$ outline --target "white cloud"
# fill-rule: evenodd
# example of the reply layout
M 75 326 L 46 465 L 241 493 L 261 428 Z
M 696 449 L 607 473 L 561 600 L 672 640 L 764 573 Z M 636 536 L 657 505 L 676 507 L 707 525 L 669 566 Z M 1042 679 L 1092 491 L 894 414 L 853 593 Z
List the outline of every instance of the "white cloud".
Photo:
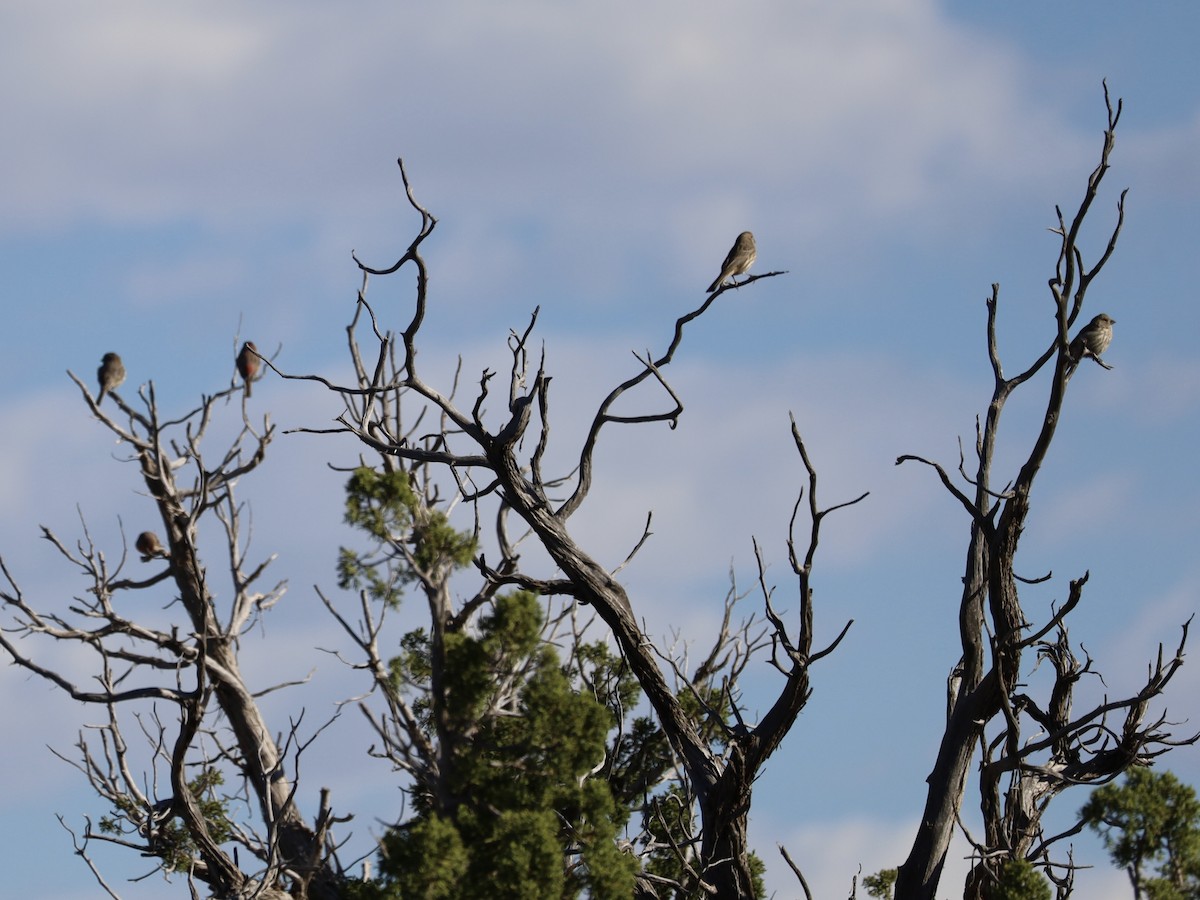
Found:
M 833 821 L 807 824 L 800 827 L 784 826 L 775 842 L 783 845 L 805 876 L 816 897 L 832 897 L 849 896 L 852 880 L 858 875 L 858 895 L 866 897 L 861 878 L 888 868 L 897 868 L 907 857 L 916 826 L 915 822 L 894 823 L 876 819 L 850 817 Z M 955 896 L 960 891 L 968 868 L 961 839 L 957 837 L 950 848 L 938 895 Z M 799 885 L 780 856 L 765 859 L 770 875 L 768 885 L 779 897 L 800 896 Z
M 897 822 L 864 817 L 844 817 L 830 821 L 812 822 L 799 827 L 782 825 L 773 833 L 765 833 L 761 826 L 752 825 L 752 834 L 768 867 L 767 878 L 768 893 L 780 898 L 802 896 L 799 883 L 774 847 L 782 843 L 804 875 L 816 897 L 849 897 L 852 880 L 858 874 L 858 897 L 866 897 L 861 878 L 885 869 L 898 867 L 907 857 L 916 828 L 916 821 Z M 1109 866 L 1101 851 L 1088 860 L 1075 860 L 1093 867 L 1082 869 L 1076 876 L 1075 893 L 1093 900 L 1125 900 L 1128 896 L 1128 882 L 1122 873 Z M 937 893 L 938 897 L 951 898 L 959 896 L 970 866 L 968 845 L 957 832 L 951 843 Z M 1099 847 L 1089 846 L 1095 853 Z
M 861 659 L 889 661 L 898 628 L 912 636 L 912 680 L 940 681 L 963 546 L 963 515 L 924 466 L 892 466 L 897 453 L 918 452 L 951 466 L 987 398 L 978 301 L 999 268 L 1005 287 L 1004 347 L 1024 345 L 1023 294 L 1045 286 L 1026 261 L 1044 250 L 1051 201 L 1073 199 L 1097 152 L 1100 100 L 1095 61 L 1069 63 L 950 21 L 943 4 L 905 0 L 757 4 L 740 11 L 709 3 L 611 4 L 582 9 L 545 1 L 408 8 L 372 1 L 347 11 L 315 2 L 255 7 L 229 3 L 59 2 L 0 12 L 0 98 L 13 139 L 0 148 L 6 200 L 0 234 L 11 237 L 14 279 L 29 270 L 29 240 L 53 257 L 8 325 L 13 369 L 0 421 L 20 423 L 0 437 L 0 549 L 39 598 L 65 599 L 79 588 L 33 528 L 42 519 L 68 538 L 79 531 L 75 503 L 110 554 L 149 510 L 134 473 L 108 458 L 120 452 L 61 388 L 59 361 L 38 342 L 49 334 L 89 379 L 105 342 L 129 351 L 132 384 L 153 375 L 170 407 L 232 375 L 229 334 L 240 310 L 259 345 L 284 340 L 287 369 L 320 368 L 342 353 L 341 315 L 359 284 L 347 249 L 374 263 L 393 261 L 413 234 L 393 158 L 405 155 L 418 195 L 442 221 L 428 246 L 433 298 L 420 365 L 447 378 L 460 351 L 468 390 L 484 362 L 505 371 L 504 331 L 538 302 L 553 375 L 554 462 L 565 470 L 596 402 L 635 367 L 628 349 L 656 348 L 743 226 L 759 232 L 760 266 L 794 274 L 730 296 L 695 326 L 669 376 L 687 404 L 681 427 L 610 427 L 602 440 L 596 491 L 571 526 L 605 565 L 621 561 L 653 508 L 655 537 L 625 574 L 656 635 L 676 627 L 703 646 L 733 562 L 741 587 L 749 586 L 752 534 L 762 541 L 773 581 L 787 587 L 783 532 L 803 476 L 786 425 L 794 410 L 820 475 L 821 504 L 872 496 L 826 521 L 819 557 L 823 629 L 860 616 L 847 642 L 821 671 L 806 723 L 837 719 L 832 733 L 939 711 L 882 677 L 875 696 L 861 697 Z M 1091 566 L 1101 538 L 1119 544 L 1123 517 L 1142 543 L 1108 552 L 1095 565 L 1145 573 L 1135 606 L 1096 573 L 1085 612 L 1099 647 L 1121 628 L 1140 636 L 1137 646 L 1098 654 L 1142 660 L 1193 604 L 1192 573 L 1159 545 L 1195 534 L 1184 462 L 1200 379 L 1187 350 L 1189 280 L 1163 247 L 1158 213 L 1137 203 L 1193 190 L 1194 109 L 1183 120 L 1147 133 L 1127 114 L 1114 175 L 1138 188 L 1112 275 L 1131 270 L 1117 370 L 1072 383 L 1072 409 L 1054 459 L 1092 459 L 1038 503 L 1025 547 L 1050 557 L 1062 539 Z M 326 461 L 353 462 L 350 440 L 279 435 L 266 467 L 239 487 L 254 509 L 255 551 L 281 553 L 271 573 L 292 583 L 246 662 L 255 680 L 302 676 L 329 626 L 308 585 L 331 583 L 332 547 L 339 538 L 340 475 L 317 476 Z M 830 859 L 827 896 L 844 896 L 857 865 L 894 864 L 911 830 L 864 817 L 795 832 L 798 861 Z M 255 405 L 285 425 L 327 425 L 337 408 L 321 390 L 272 381 L 255 388 Z M 891 801 L 922 778 L 930 736 L 896 735 L 892 756 L 859 766 Z M 768 780 L 807 764 L 839 776 L 855 767 L 848 748 L 818 748 L 800 727 L 769 767 Z M 283 712 L 299 697 L 317 713 L 345 684 L 321 657 L 313 687 L 272 697 Z M 385 326 L 404 323 L 413 277 L 371 282 Z M 772 848 L 779 828 L 762 840 L 781 897 L 797 893 Z M 755 811 L 779 801 L 793 827 L 797 797 L 764 790 Z M 338 775 L 338 752 L 318 744 L 312 771 Z M 1014 403 L 1004 426 L 1023 435 L 1034 413 Z M 1161 521 L 1152 491 L 1176 497 L 1176 523 Z M 361 797 L 361 771 L 334 789 Z M 1010 229 L 1016 203 L 1036 224 Z M 1124 428 L 1095 413 L 1116 404 Z M 94 284 L 93 256 L 112 278 Z M 1003 460 L 1024 449 L 1005 436 Z M 10 677 L 5 697 L 29 688 Z M 1143 298 L 1149 274 L 1164 286 Z
M 367 3 L 350 16 L 300 4 L 250 12 L 225 6 L 128 4 L 100 13 L 81 3 L 48 5 L 16 24 L 28 49 L 7 64 L 25 77 L 6 99 L 26 140 L 9 149 L 8 170 L 23 172 L 7 214 L 20 221 L 63 222 L 94 214 L 142 222 L 196 215 L 227 221 L 349 208 L 378 195 L 383 174 L 361 178 L 361 165 L 381 174 L 391 152 L 406 154 L 442 204 L 491 222 L 553 211 L 559 227 L 608 229 L 650 211 L 668 216 L 683 185 L 691 206 L 724 242 L 731 218 L 755 219 L 804 236 L 882 216 L 889 221 L 940 207 L 957 217 L 981 190 L 1000 200 L 1004 187 L 1078 162 L 1062 145 L 1074 142 L 1023 81 L 1014 51 L 940 19 L 932 3 L 766 4 L 732 21 L 724 8 L 668 3 L 649 9 L 625 3 L 590 12 L 532 2 L 495 8 L 478 2 L 449 15 Z M 634 218 L 635 231 L 662 228 Z

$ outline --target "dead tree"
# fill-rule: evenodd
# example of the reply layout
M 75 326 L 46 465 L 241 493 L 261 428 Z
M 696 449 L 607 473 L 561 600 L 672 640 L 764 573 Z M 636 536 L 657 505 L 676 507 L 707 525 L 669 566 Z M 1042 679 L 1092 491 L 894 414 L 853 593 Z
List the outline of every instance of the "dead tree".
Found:
M 541 596 L 546 611 L 538 644 L 492 642 L 487 661 L 489 684 L 484 688 L 464 673 L 463 648 L 512 596 L 507 579 L 488 569 L 477 549 L 486 535 L 480 515 L 463 531 L 448 526 L 459 498 L 442 491 L 436 467 L 384 454 L 373 471 L 360 464 L 349 479 L 353 523 L 366 525 L 374 539 L 366 553 L 343 549 L 342 586 L 357 588 L 351 613 L 320 589 L 319 596 L 355 647 L 351 654 L 337 653 L 349 667 L 369 674 L 369 691 L 349 700 L 365 716 L 376 739 L 368 753 L 389 762 L 403 776 L 410 809 L 451 823 L 512 812 L 489 803 L 489 787 L 470 780 L 482 754 L 490 766 L 504 766 L 508 779 L 545 778 L 536 733 L 526 732 L 525 758 L 496 760 L 492 734 L 512 732 L 511 718 L 522 714 L 522 694 L 547 650 L 562 659 L 580 693 L 603 704 L 612 715 L 607 744 L 591 771 L 554 773 L 563 781 L 601 779 L 619 810 L 635 813 L 635 821 L 617 843 L 620 854 L 638 856 L 638 896 L 655 897 L 660 889 L 683 891 L 697 865 L 691 804 L 678 799 L 692 797 L 686 774 L 673 764 L 663 733 L 634 712 L 627 665 L 586 636 L 596 623 L 595 615 L 568 597 Z M 737 695 L 737 682 L 751 657 L 768 646 L 767 628 L 754 613 L 738 622 L 734 614 L 744 597 L 733 585 L 725 596 L 721 626 L 708 653 L 693 668 L 673 646 L 663 656 L 673 668 L 675 689 L 718 711 L 713 719 L 728 715 L 727 695 Z M 595 840 L 577 829 L 596 826 L 568 809 L 559 813 L 564 832 L 563 869 L 575 883 L 586 882 Z M 375 399 L 392 432 L 419 441 L 420 419 L 407 425 L 401 416 L 403 387 Z M 381 844 L 381 867 L 395 872 L 399 863 L 389 859 L 391 836 L 409 833 L 417 818 L 395 822 Z M 349 329 L 351 352 L 360 379 L 365 377 L 355 332 L 358 316 Z M 500 528 L 510 561 L 524 541 Z M 425 610 L 403 609 L 402 598 L 411 588 Z M 703 728 L 710 739 L 717 727 L 707 723 Z M 463 595 L 464 584 L 477 583 L 478 588 Z M 397 629 L 394 624 L 402 615 L 408 624 Z M 467 570 L 467 553 L 478 564 Z
M 242 388 L 231 387 L 208 397 L 180 418 L 162 418 L 152 382 L 139 391 L 139 404 L 127 404 L 116 392 L 103 410 L 82 381 L 71 374 L 91 412 L 127 449 L 126 463 L 136 464 L 147 494 L 146 516 L 160 523 L 164 539 L 148 531 L 136 540 L 141 563 L 124 546 L 112 566 L 112 553 L 94 543 L 87 529 L 74 547 L 44 526 L 43 533 L 87 584 L 82 595 L 50 612 L 24 595 L 10 569 L 0 561 L 8 585 L 0 597 L 16 622 L 0 633 L 0 644 L 14 662 L 56 685 L 74 699 L 104 710 L 104 725 L 79 734 L 76 756 L 62 757 L 77 767 L 112 811 L 95 826 L 90 819 L 75 848 L 101 877 L 86 854 L 89 841 L 110 842 L 158 859 L 159 869 L 202 884 L 218 897 L 334 898 L 339 875 L 328 831 L 334 820 L 327 794 L 322 792 L 318 822 L 310 825 L 300 813 L 290 775 L 306 744 L 294 720 L 282 744 L 274 737 L 254 698 L 284 685 L 250 686 L 239 671 L 238 638 L 284 595 L 284 583 L 260 589 L 271 558 L 255 564 L 246 560 L 243 508 L 234 487 L 262 463 L 275 431 L 267 418 L 257 431 L 242 408 L 242 427 L 226 448 L 212 457 L 201 446 L 220 411 Z M 95 689 L 82 687 L 42 661 L 47 653 L 26 648 L 40 639 L 80 646 L 93 654 Z M 228 570 L 229 608 L 219 610 L 210 570 L 198 547 L 202 528 L 211 524 L 223 535 L 227 558 L 214 568 Z M 179 619 L 169 627 L 150 627 L 129 617 L 134 595 L 166 594 Z M 129 571 L 144 564 L 147 575 Z
M 416 201 L 403 164 L 399 162 L 408 202 L 422 219 L 417 235 L 396 262 L 386 269 L 372 268 L 355 259 L 364 275 L 357 302 L 369 315 L 379 354 L 371 365 L 358 364 L 358 384 L 338 385 L 318 376 L 289 376 L 316 379 L 341 396 L 347 407 L 336 428 L 311 430 L 348 432 L 376 453 L 401 459 L 408 466 L 439 467 L 462 501 L 475 507 L 477 521 L 495 521 L 493 557 L 482 551 L 475 562 L 486 583 L 479 595 L 504 584 L 524 588 L 546 597 L 564 597 L 591 607 L 608 628 L 655 713 L 699 808 L 701 826 L 687 863 L 694 877 L 688 889 L 728 898 L 752 896 L 746 828 L 754 780 L 795 721 L 810 692 L 809 667 L 837 647 L 849 624 L 824 648 L 813 651 L 814 631 L 810 577 L 822 519 L 831 510 L 816 506 L 816 475 L 794 424 L 794 441 L 808 475 L 808 541 L 802 558 L 794 545 L 790 553 L 798 591 L 799 614 L 787 619 L 773 605 L 770 590 L 763 584 L 772 663 L 785 677 L 779 695 L 757 724 L 743 721 L 735 683 L 724 685 L 730 715 L 723 715 L 710 705 L 698 720 L 679 692 L 693 677 L 667 677 L 673 664 L 638 623 L 635 606 L 618 577 L 621 566 L 609 570 L 569 533 L 570 517 L 583 506 L 593 486 L 594 451 L 606 426 L 664 423 L 673 428 L 683 411 L 683 403 L 662 372 L 682 343 L 685 329 L 730 287 L 721 288 L 676 322 L 668 348 L 660 357 L 638 356 L 637 372 L 610 391 L 594 414 L 571 472 L 564 474 L 544 471 L 551 438 L 551 379 L 542 362 L 532 361 L 529 343 L 537 318 L 536 309 L 524 331 L 510 335 L 511 362 L 501 392 L 494 392 L 497 372 L 484 370 L 470 405 L 459 405 L 450 389 L 441 390 L 424 380 L 417 364 L 418 338 L 426 314 L 428 275 L 421 248 L 436 226 L 436 219 Z M 411 320 L 398 336 L 384 330 L 365 296 L 370 277 L 392 275 L 410 264 L 416 271 L 416 287 Z M 552 577 L 524 570 L 511 532 L 516 526 L 546 550 L 560 573 Z M 418 437 L 397 430 L 386 406 L 399 390 L 432 423 Z M 668 399 L 663 410 L 638 415 L 618 413 L 619 401 L 646 383 L 657 386 Z M 497 402 L 502 411 L 495 425 L 485 421 L 487 403 Z M 782 273 L 772 272 L 742 280 L 736 288 Z M 710 727 L 719 731 L 720 741 L 708 737 Z M 637 546 L 649 537 L 648 525 Z
M 1159 655 L 1142 687 L 1123 699 L 1109 700 L 1081 714 L 1072 709 L 1077 682 L 1093 671 L 1090 657 L 1081 664 L 1070 646 L 1066 619 L 1081 603 L 1088 573 L 1070 582 L 1067 599 L 1040 624 L 1021 600 L 1021 585 L 1049 581 L 1050 575 L 1031 580 L 1018 576 L 1017 549 L 1030 511 L 1033 488 L 1062 417 L 1070 378 L 1093 373 L 1081 365 L 1089 352 L 1072 347 L 1070 332 L 1083 310 L 1088 289 L 1113 254 L 1124 219 L 1124 191 L 1106 246 L 1089 268 L 1079 245 L 1079 235 L 1107 172 L 1122 103 L 1113 107 L 1105 85 L 1107 121 L 1099 163 L 1089 177 L 1083 199 L 1069 223 L 1056 208 L 1059 249 L 1054 272 L 1048 283 L 1054 322 L 1044 349 L 1024 370 L 1010 377 L 1003 372 L 996 327 L 999 310 L 999 285 L 994 285 L 987 306 L 987 348 L 995 383 L 991 400 L 977 431 L 971 473 L 960 455 L 958 480 L 939 463 L 904 455 L 897 462 L 915 461 L 930 466 L 969 518 L 970 534 L 959 612 L 961 656 L 950 677 L 947 723 L 931 773 L 924 811 L 908 858 L 900 868 L 895 890 L 896 900 L 933 900 L 964 796 L 969 767 L 979 751 L 983 834 L 970 837 L 977 859 L 965 895 L 985 898 L 1005 860 L 1029 860 L 1057 883 L 1060 898 L 1070 893 L 1073 864 L 1069 856 L 1051 857 L 1060 842 L 1080 828 L 1047 837 L 1041 819 L 1050 801 L 1069 786 L 1104 784 L 1131 766 L 1142 764 L 1174 745 L 1164 716 L 1150 717 L 1149 703 L 1160 695 L 1182 662 L 1187 625 L 1173 655 Z M 1040 427 L 1016 476 L 1001 488 L 993 468 L 1002 412 L 1011 395 L 1048 367 L 1050 376 Z M 1049 697 L 1037 700 L 1019 682 L 1028 659 L 1028 650 L 1054 671 Z

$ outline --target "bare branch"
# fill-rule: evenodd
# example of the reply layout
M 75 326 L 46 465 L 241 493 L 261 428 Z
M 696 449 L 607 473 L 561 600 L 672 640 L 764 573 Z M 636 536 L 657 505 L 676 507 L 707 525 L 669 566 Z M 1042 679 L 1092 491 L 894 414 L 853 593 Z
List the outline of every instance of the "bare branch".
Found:
M 781 854 L 788 865 L 799 881 L 803 890 L 807 900 L 813 900 L 813 894 L 802 872 L 792 859 L 783 844 L 778 844 L 777 846 Z

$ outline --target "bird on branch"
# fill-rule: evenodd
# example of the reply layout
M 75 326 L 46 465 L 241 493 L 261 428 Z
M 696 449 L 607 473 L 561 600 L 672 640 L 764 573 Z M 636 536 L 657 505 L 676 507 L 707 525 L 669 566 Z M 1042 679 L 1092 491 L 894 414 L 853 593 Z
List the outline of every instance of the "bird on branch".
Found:
M 708 294 L 714 292 L 728 279 L 746 272 L 754 262 L 756 258 L 756 243 L 753 235 L 749 230 L 740 234 L 723 262 L 721 272 L 717 279 L 707 289 Z
M 1102 360 L 1101 355 L 1110 346 L 1113 336 L 1113 326 L 1115 320 L 1105 313 L 1100 313 L 1078 332 L 1069 345 L 1068 352 L 1070 359 L 1068 372 L 1072 372 L 1083 358 L 1090 357 L 1098 364 L 1107 369 L 1113 368 Z

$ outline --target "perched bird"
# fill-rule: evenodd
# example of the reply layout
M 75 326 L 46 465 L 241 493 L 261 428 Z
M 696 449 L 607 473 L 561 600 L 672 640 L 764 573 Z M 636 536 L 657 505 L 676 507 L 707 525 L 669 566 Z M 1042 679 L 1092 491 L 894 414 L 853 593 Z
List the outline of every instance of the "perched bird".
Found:
M 108 392 L 113 390 L 124 382 L 126 377 L 126 371 L 120 356 L 113 352 L 108 352 L 103 356 L 102 363 L 97 372 L 100 388 L 97 405 L 101 403 Z
M 1104 313 L 1100 313 L 1078 332 L 1069 345 L 1070 369 L 1073 370 L 1083 358 L 1090 356 L 1102 365 L 1101 355 L 1109 346 L 1112 340 L 1114 319 Z
M 135 544 L 136 550 L 140 553 L 143 562 L 147 562 L 156 557 L 166 558 L 168 555 L 154 532 L 146 531 L 138 535 Z
M 251 396 L 251 382 L 257 375 L 260 365 L 260 359 L 257 353 L 257 348 L 253 342 L 246 341 L 236 359 L 237 370 L 245 382 L 247 399 Z
M 723 262 L 721 272 L 718 277 L 706 291 L 710 293 L 716 291 L 727 279 L 746 272 L 754 262 L 756 258 L 756 246 L 753 234 L 749 230 L 740 234 Z

